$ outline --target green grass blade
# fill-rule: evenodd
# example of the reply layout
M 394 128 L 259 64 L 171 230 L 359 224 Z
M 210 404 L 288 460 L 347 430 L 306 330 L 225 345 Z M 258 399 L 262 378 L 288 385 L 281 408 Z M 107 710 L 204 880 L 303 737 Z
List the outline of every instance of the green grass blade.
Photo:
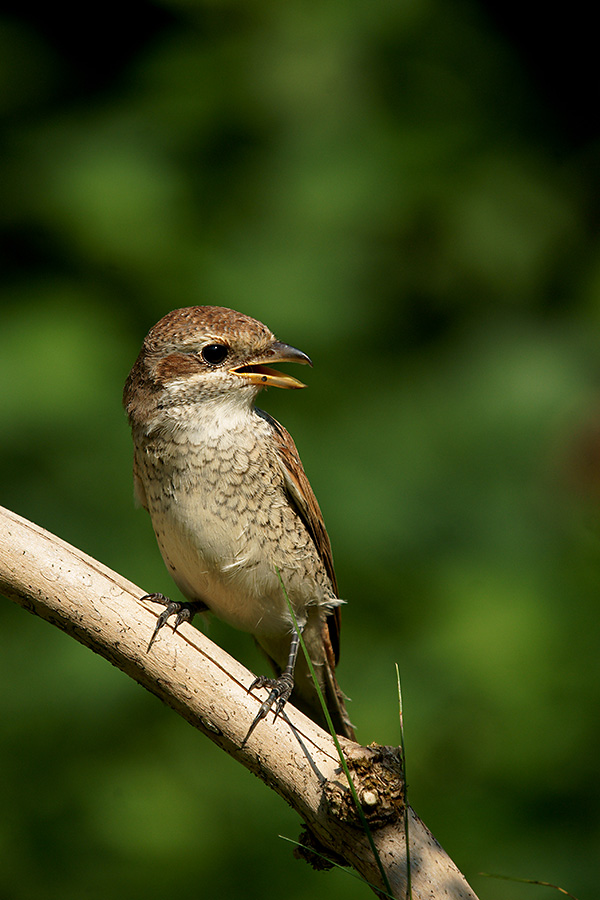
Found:
M 331 866 L 337 868 L 345 874 L 355 878 L 368 887 L 378 892 L 381 896 L 390 898 L 390 900 L 395 900 L 392 894 L 382 890 L 377 886 L 365 879 L 358 873 L 330 859 L 323 854 L 319 853 L 311 847 L 306 846 L 300 842 L 279 834 L 280 838 L 324 860 Z
M 411 862 L 410 857 L 409 828 L 409 812 L 407 787 L 406 764 L 406 759 L 403 722 L 403 703 L 400 674 L 398 664 L 396 664 L 397 685 L 399 706 L 400 738 L 400 743 L 404 781 L 404 827 L 406 851 L 406 860 L 407 896 L 408 900 L 412 900 Z
M 371 830 L 361 805 L 346 761 L 344 756 L 317 678 L 316 673 L 307 649 L 279 569 L 275 568 L 284 593 L 295 628 L 299 636 L 300 644 L 308 666 L 330 733 L 335 744 L 342 768 L 346 776 L 357 812 L 375 859 L 387 893 L 393 897 L 392 889 L 373 838 Z
M 543 886 L 549 887 L 567 896 L 573 900 L 578 900 L 575 896 L 565 889 L 557 885 L 544 881 L 532 879 L 521 878 L 505 875 L 495 874 L 480 872 L 481 876 L 498 879 L 527 884 Z

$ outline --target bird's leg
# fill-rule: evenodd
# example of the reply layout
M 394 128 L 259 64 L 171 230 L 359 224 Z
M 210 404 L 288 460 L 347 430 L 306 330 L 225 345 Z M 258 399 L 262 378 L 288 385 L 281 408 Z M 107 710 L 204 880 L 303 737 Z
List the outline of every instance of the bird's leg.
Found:
M 257 677 L 249 687 L 248 692 L 263 687 L 271 689 L 268 697 L 262 704 L 249 729 L 242 743 L 242 747 L 244 747 L 258 723 L 264 718 L 272 707 L 276 703 L 274 719 L 281 713 L 292 692 L 294 685 L 294 670 L 300 642 L 299 633 L 294 626 L 286 668 L 278 678 L 271 678 L 264 676 Z
M 151 593 L 144 596 L 140 599 L 163 604 L 166 608 L 159 616 L 153 633 L 151 637 L 146 651 L 149 652 L 158 633 L 172 615 L 177 615 L 173 626 L 175 631 L 183 621 L 191 622 L 195 614 L 201 612 L 206 611 L 208 608 L 204 602 L 199 600 L 186 602 L 175 602 L 161 593 Z

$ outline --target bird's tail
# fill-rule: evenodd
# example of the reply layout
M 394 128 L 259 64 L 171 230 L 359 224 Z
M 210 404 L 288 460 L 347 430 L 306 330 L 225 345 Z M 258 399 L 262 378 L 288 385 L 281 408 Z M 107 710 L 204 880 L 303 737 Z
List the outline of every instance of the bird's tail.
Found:
M 323 668 L 325 701 L 335 729 L 336 733 L 343 735 L 351 740 L 356 740 L 355 733 L 346 708 L 344 695 L 339 686 L 333 669 L 327 660 Z M 319 712 L 322 718 L 324 718 L 320 702 L 319 705 Z M 324 726 L 327 731 L 327 725 Z

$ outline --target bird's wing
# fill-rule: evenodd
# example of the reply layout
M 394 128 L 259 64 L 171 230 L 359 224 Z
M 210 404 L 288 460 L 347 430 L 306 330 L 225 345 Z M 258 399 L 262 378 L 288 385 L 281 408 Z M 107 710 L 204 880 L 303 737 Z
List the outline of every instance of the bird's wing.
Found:
M 138 458 L 137 451 L 134 450 L 133 467 L 134 496 L 136 504 L 141 506 L 148 511 L 148 504 L 145 490 L 142 478 L 140 473 L 141 467 Z
M 336 598 L 338 593 L 331 546 L 319 505 L 303 467 L 293 439 L 287 430 L 273 418 L 260 409 L 255 411 L 268 422 L 273 429 L 279 458 L 288 495 L 309 533 L 330 579 Z M 341 618 L 340 610 L 337 606 L 327 618 L 328 633 L 325 637 L 326 647 L 332 654 L 336 665 L 339 658 L 339 653 Z

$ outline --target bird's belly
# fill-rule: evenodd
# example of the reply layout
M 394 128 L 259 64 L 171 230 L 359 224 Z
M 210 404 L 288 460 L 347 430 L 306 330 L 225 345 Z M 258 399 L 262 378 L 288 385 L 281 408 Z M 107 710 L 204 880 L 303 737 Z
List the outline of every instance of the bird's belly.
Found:
M 237 628 L 257 635 L 290 633 L 294 629 L 288 599 L 300 624 L 304 625 L 307 606 L 337 604 L 331 584 L 311 536 L 287 497 L 279 463 L 265 448 L 259 452 L 249 444 L 258 439 L 249 432 L 217 434 L 215 447 L 182 438 L 179 444 L 150 444 L 139 456 L 139 469 L 144 482 L 144 494 L 162 555 L 177 585 L 187 598 L 202 600 L 215 615 Z M 283 590 L 278 572 L 288 595 Z
M 150 511 L 160 550 L 175 582 L 187 599 L 201 599 L 216 616 L 237 628 L 257 635 L 290 633 L 293 622 L 277 571 L 282 573 L 296 615 L 304 621 L 306 606 L 318 601 L 309 581 L 298 578 L 298 553 L 288 547 L 288 554 L 281 552 L 280 542 L 264 539 L 269 532 L 258 529 L 252 516 L 238 512 L 234 521 L 223 519 L 208 503 L 198 503 L 199 498 L 189 495 L 164 508 Z

